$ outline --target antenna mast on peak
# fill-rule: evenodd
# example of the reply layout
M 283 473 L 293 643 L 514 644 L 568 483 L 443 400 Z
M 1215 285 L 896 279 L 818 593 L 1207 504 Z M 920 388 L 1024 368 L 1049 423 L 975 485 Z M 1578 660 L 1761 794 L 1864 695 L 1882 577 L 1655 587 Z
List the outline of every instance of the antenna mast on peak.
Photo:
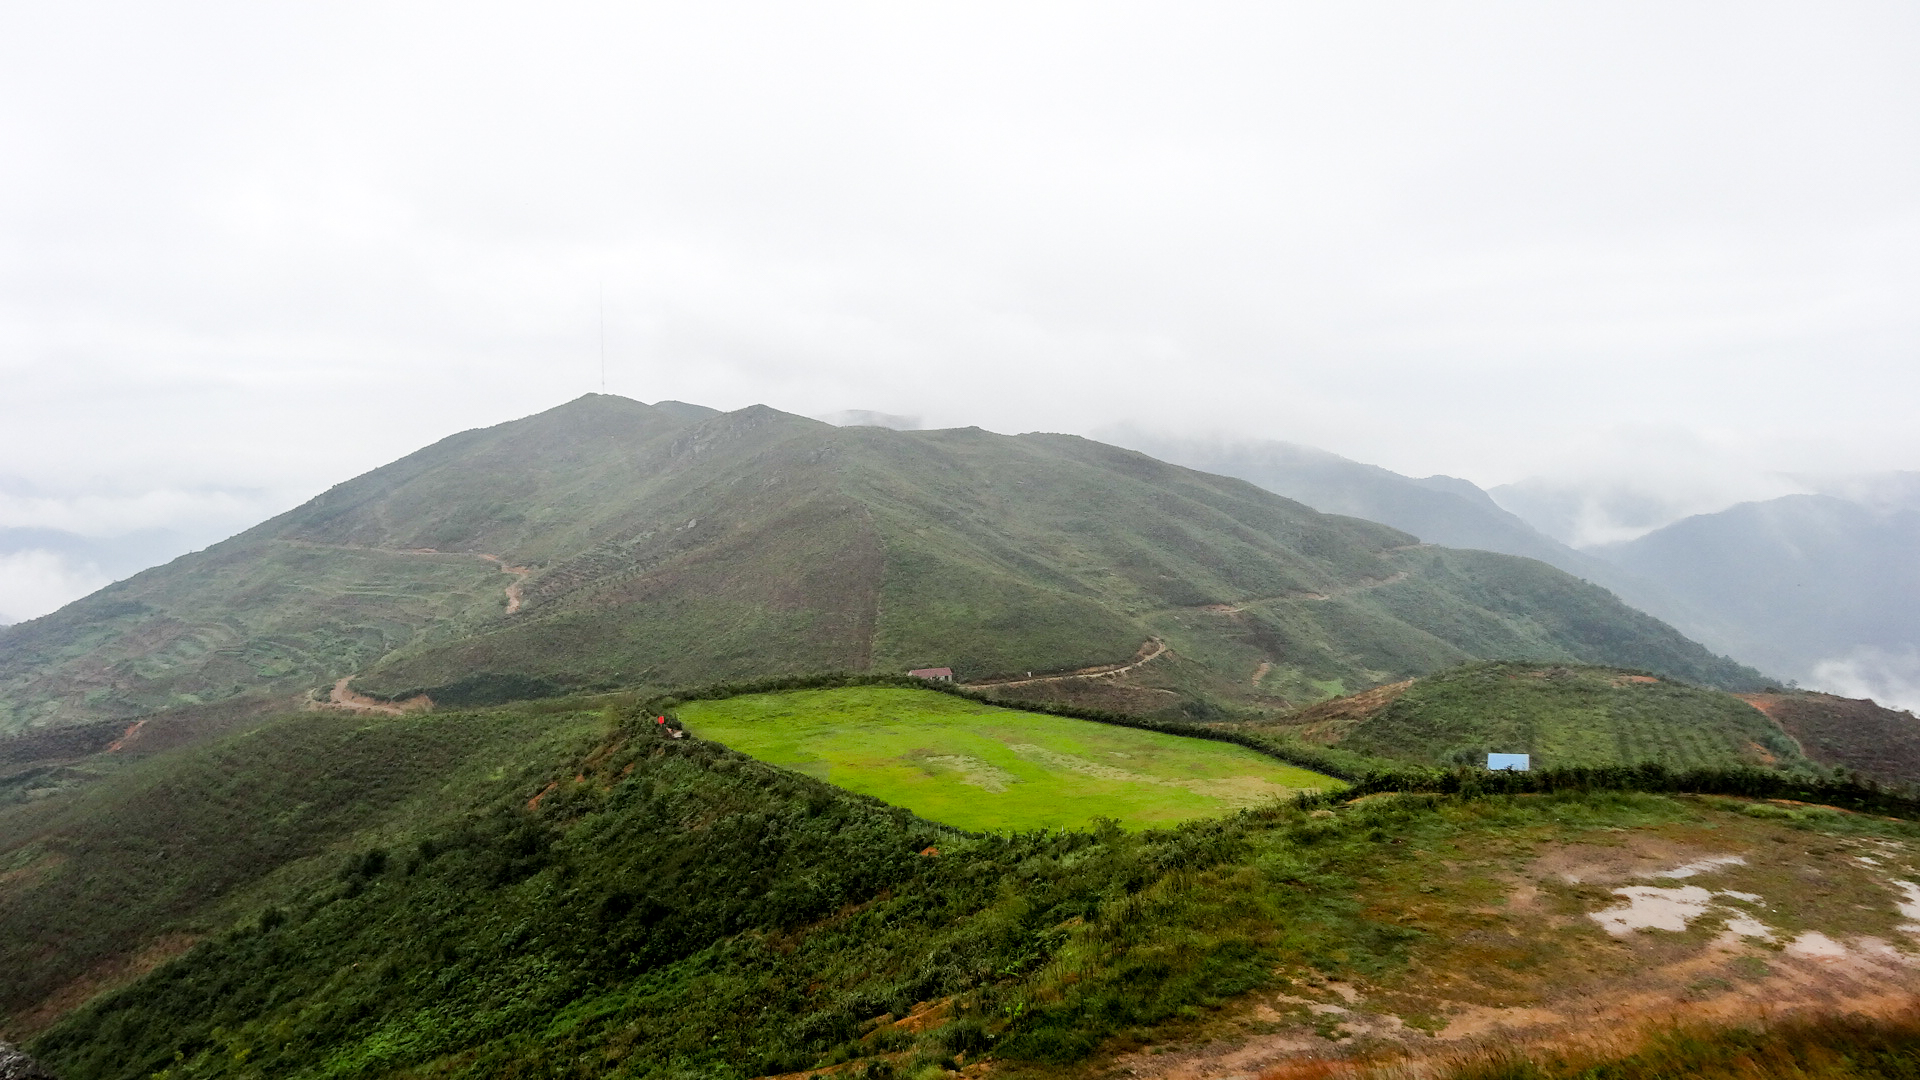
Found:
M 603 396 L 606 392 L 606 348 L 604 294 L 604 282 L 601 282 L 599 288 L 599 301 L 598 305 L 599 323 L 600 386 L 600 391 Z

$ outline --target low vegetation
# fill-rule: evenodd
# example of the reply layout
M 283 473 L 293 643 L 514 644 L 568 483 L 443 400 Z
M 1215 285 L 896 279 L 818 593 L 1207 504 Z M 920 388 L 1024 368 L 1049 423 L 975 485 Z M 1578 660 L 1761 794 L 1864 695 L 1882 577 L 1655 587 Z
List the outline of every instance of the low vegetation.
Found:
M 31 1044 L 64 1077 L 364 1076 L 753 1075 L 827 1069 L 854 1060 L 865 1075 L 935 1073 L 987 1055 L 1014 1072 L 1192 1043 L 1269 1023 L 1245 1011 L 1262 994 L 1310 1000 L 1330 978 L 1379 987 L 1384 1007 L 1413 1024 L 1435 1025 L 1444 1003 L 1418 996 L 1487 916 L 1476 914 L 1543 845 L 1617 842 L 1622 833 L 1756 843 L 1779 834 L 1788 863 L 1818 858 L 1823 835 L 1854 843 L 1911 844 L 1920 832 L 1905 822 L 1760 804 L 1604 790 L 1674 775 L 1631 771 L 1492 779 L 1561 786 L 1547 795 L 1505 795 L 1455 782 L 1456 793 L 1330 801 L 1321 795 L 1134 833 L 1109 820 L 1087 829 L 971 835 L 698 738 L 671 739 L 635 705 L 551 703 L 469 715 L 360 721 L 357 732 L 435 723 L 549 732 L 548 751 L 468 773 L 438 806 L 423 802 L 376 833 L 348 836 L 256 888 L 190 951 L 66 1016 Z M 247 743 L 291 737 L 271 726 L 207 752 L 242 785 L 266 785 L 250 803 L 264 818 L 293 810 L 306 797 L 250 774 L 285 763 L 243 753 Z M 1551 989 L 1563 943 L 1493 965 L 1488 1001 L 1515 994 L 1512 977 Z M 308 748 L 306 785 L 339 785 L 365 767 L 361 754 Z M 257 842 L 202 830 L 200 858 L 214 865 Z M 1570 946 L 1608 957 L 1606 936 L 1583 920 Z M 1887 934 L 1900 917 L 1890 897 L 1859 931 Z M 1303 1012 L 1294 1023 L 1339 1045 L 1340 1027 Z M 151 814 L 194 812 L 179 802 L 152 804 Z
M 1131 826 L 1165 825 L 1342 786 L 1338 781 L 1227 743 L 997 707 L 930 690 L 866 686 L 738 696 L 683 704 L 676 712 L 691 732 L 757 758 L 908 809 L 923 817 L 972 831 L 1086 828 L 1105 817 Z
M 134 761 L 89 764 L 96 778 L 68 794 L 0 807 L 0 972 L 0 1014 L 15 1033 L 49 1019 L 46 1008 L 78 1004 L 87 994 L 231 925 L 233 919 L 258 915 L 248 899 L 296 891 L 332 874 L 340 845 L 389 843 L 525 785 L 523 769 L 547 770 L 605 731 L 600 717 L 526 706 L 480 714 L 440 714 L 371 718 L 341 713 L 305 713 L 257 724 L 244 733 Z
M 1881 783 L 1912 788 L 1920 785 L 1920 725 L 1911 713 L 1883 707 L 1870 700 L 1846 698 L 1808 691 L 1775 691 L 1740 695 L 1776 723 L 1817 762 L 1842 767 Z
M 1417 680 L 1392 694 L 1366 693 L 1353 709 L 1331 701 L 1278 726 L 1307 740 L 1374 757 L 1446 767 L 1483 764 L 1489 752 L 1530 754 L 1536 767 L 1608 766 L 1656 763 L 1675 769 L 1753 766 L 1794 770 L 1814 769 L 1791 738 L 1759 710 L 1734 695 L 1659 678 L 1644 671 L 1506 661 L 1470 665 Z

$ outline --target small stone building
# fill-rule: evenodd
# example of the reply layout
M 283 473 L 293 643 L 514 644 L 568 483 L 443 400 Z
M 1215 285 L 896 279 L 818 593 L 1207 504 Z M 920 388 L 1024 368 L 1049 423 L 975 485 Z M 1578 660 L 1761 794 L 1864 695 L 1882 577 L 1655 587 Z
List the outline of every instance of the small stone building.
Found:
M 954 673 L 950 667 L 913 669 L 908 672 L 910 676 L 933 681 L 954 682 Z

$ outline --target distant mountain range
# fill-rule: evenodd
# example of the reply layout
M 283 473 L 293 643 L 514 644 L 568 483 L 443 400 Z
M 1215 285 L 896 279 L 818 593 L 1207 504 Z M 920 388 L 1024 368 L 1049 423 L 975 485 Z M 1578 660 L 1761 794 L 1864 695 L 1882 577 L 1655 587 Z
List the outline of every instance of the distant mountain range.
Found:
M 1327 513 L 1337 513 L 1381 522 L 1444 546 L 1492 551 L 1540 560 L 1575 575 L 1610 587 L 1623 576 L 1614 565 L 1567 546 L 1497 504 L 1486 492 L 1467 480 L 1442 475 L 1414 478 L 1314 448 L 1277 441 L 1222 443 L 1158 437 L 1125 431 L 1111 436 L 1119 443 L 1173 463 L 1244 480 Z
M 1817 494 L 1789 496 L 1684 519 L 1630 542 L 1594 549 L 1594 553 L 1662 586 L 1686 606 L 1667 615 L 1695 636 L 1768 671 L 1837 691 L 1874 696 L 1911 707 L 1920 699 L 1920 502 L 1870 500 Z
M 1227 444 L 1172 440 L 1134 434 L 1118 436 L 1125 444 L 1186 466 L 1241 478 L 1326 512 L 1348 514 L 1391 525 L 1434 543 L 1534 558 L 1599 585 L 1711 647 L 1779 678 L 1910 707 L 1920 703 L 1920 474 L 1893 474 L 1834 485 L 1835 494 L 1788 496 L 1683 519 L 1628 542 L 1576 549 L 1548 534 L 1570 528 L 1568 500 L 1526 499 L 1524 485 L 1501 488 L 1499 502 L 1469 481 L 1445 476 L 1413 478 L 1312 448 L 1277 442 Z M 1505 507 L 1545 516 L 1531 521 Z
M 358 692 L 397 702 L 423 694 L 442 704 L 481 703 L 584 687 L 685 685 L 819 670 L 892 671 L 946 665 L 967 681 L 1004 683 L 1009 694 L 1073 698 L 1096 689 L 1132 712 L 1284 707 L 1485 657 L 1613 663 L 1727 688 L 1758 687 L 1762 676 L 1690 642 L 1676 630 L 1539 561 L 1426 545 L 1395 527 L 1314 510 L 1246 483 L 1074 436 L 833 426 L 759 406 L 724 414 L 695 405 L 592 395 L 523 420 L 459 434 L 360 477 L 234 538 L 119 582 L 56 612 L 0 631 L 0 729 L 135 716 L 158 710 L 256 698 L 266 706 Z M 1443 483 L 1423 490 L 1468 503 Z

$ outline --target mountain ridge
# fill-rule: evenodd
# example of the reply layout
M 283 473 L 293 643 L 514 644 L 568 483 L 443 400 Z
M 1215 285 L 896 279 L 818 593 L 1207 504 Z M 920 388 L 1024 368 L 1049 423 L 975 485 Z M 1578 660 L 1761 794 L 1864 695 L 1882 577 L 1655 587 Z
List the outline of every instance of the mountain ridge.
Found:
M 1920 542 L 1920 505 L 1897 501 L 1883 505 L 1827 494 L 1803 494 L 1735 505 L 1719 512 L 1688 517 L 1631 541 L 1594 548 L 1594 553 L 1659 584 L 1682 603 L 1663 614 L 1694 636 L 1793 679 L 1819 683 L 1822 663 L 1843 661 L 1864 650 L 1884 653 L 1889 662 L 1920 647 L 1920 566 L 1912 557 Z
M 759 405 L 725 413 L 590 394 L 528 418 L 449 436 L 212 547 L 117 583 L 44 618 L 0 631 L 0 728 L 113 717 L 253 695 L 287 701 L 351 676 L 360 690 L 387 697 L 436 692 L 458 705 L 462 680 L 550 690 L 631 684 L 658 687 L 814 671 L 953 666 L 970 679 L 1116 663 L 1157 638 L 1175 655 L 1127 676 L 1142 709 L 1218 704 L 1269 708 L 1492 655 L 1629 663 L 1697 681 L 1757 688 L 1764 681 L 1607 595 L 1541 563 L 1429 546 L 1390 526 L 1317 511 L 1242 481 L 1172 465 L 1134 451 L 1068 435 L 840 428 Z

